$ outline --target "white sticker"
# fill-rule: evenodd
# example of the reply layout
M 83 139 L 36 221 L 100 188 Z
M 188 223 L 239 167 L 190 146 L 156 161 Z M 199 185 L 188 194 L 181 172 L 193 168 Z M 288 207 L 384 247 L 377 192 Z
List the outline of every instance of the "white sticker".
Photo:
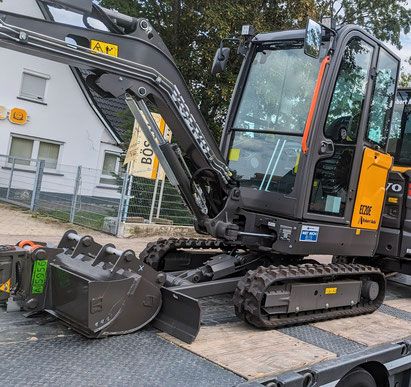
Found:
M 302 226 L 299 242 L 306 242 L 317 243 L 320 229 L 320 227 L 316 226 Z

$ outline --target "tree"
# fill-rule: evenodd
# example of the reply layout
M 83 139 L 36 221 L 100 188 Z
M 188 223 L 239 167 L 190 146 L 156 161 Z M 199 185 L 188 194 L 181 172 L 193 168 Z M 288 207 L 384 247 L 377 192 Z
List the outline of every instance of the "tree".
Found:
M 193 0 L 100 0 L 102 5 L 133 16 L 147 18 L 159 33 L 172 53 L 203 114 L 215 136 L 220 137 L 232 92 L 242 59 L 232 54 L 228 71 L 215 77 L 209 73 L 215 52 L 222 38 L 232 36 L 240 31 L 242 24 L 253 24 L 259 32 L 289 29 L 304 28 L 308 16 L 318 19 L 323 15 L 330 15 L 331 9 L 341 23 L 356 23 L 362 25 L 381 39 L 391 42 L 400 47 L 400 31 L 409 32 L 411 24 L 411 12 L 405 8 L 407 0 L 344 0 L 340 1 L 330 0 L 257 0 L 211 0 L 207 1 Z M 129 126 L 130 119 L 125 119 L 126 125 Z
M 329 15 L 332 13 L 336 17 L 339 24 L 346 24 L 350 23 L 357 24 L 363 27 L 380 39 L 387 42 L 394 44 L 397 48 L 401 48 L 400 35 L 402 30 L 406 33 L 410 32 L 411 24 L 411 10 L 407 8 L 408 0 L 317 0 L 318 12 L 321 15 Z

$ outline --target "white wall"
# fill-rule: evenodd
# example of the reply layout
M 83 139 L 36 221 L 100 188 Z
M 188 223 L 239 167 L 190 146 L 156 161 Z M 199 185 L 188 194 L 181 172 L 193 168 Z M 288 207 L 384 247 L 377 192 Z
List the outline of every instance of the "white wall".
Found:
M 8 154 L 10 145 L 10 134 L 14 134 L 56 141 L 62 143 L 60 150 L 59 163 L 69 165 L 80 165 L 87 168 L 101 169 L 103 165 L 104 153 L 108 150 L 120 153 L 120 149 L 113 138 L 92 109 L 77 82 L 70 68 L 65 65 L 0 48 L 0 105 L 9 108 L 17 107 L 25 109 L 29 115 L 29 122 L 23 126 L 15 125 L 6 120 L 0 120 L 0 154 Z M 45 98 L 46 105 L 22 100 L 18 98 L 21 86 L 22 74 L 25 69 L 49 75 Z M 34 0 L 4 0 L 0 5 L 0 9 L 42 18 L 41 12 Z M 94 194 L 104 196 L 117 196 L 114 191 L 96 189 Z M 50 190 L 54 189 L 59 184 L 50 184 Z M 96 185 L 99 185 L 99 176 L 95 176 Z

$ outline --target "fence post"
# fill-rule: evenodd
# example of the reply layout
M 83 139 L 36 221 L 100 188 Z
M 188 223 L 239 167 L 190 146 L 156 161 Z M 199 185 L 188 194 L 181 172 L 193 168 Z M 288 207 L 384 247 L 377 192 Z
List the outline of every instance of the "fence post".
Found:
M 157 197 L 158 186 L 159 182 L 159 177 L 157 173 L 157 177 L 155 181 L 155 185 L 154 187 L 152 201 L 149 218 L 149 223 L 151 224 L 153 220 L 154 214 L 155 205 Z
M 126 198 L 128 181 L 128 174 L 126 171 L 123 176 L 123 181 L 121 195 L 118 211 L 117 217 L 116 232 L 116 236 L 120 236 L 120 227 L 122 220 L 124 204 L 125 198 Z
M 163 179 L 161 185 L 160 191 L 158 204 L 156 217 L 159 219 L 160 217 L 162 203 L 164 192 L 166 176 L 164 174 Z
M 82 170 L 82 166 L 78 166 L 77 171 L 73 195 L 70 212 L 70 217 L 69 221 L 70 223 L 74 223 L 76 210 L 79 190 L 81 182 Z
M 129 209 L 131 196 L 133 183 L 133 175 L 129 175 L 128 173 L 128 182 L 127 195 L 121 221 L 124 222 L 127 220 L 128 216 Z
M 11 167 L 9 183 L 7 191 L 6 198 L 7 199 L 9 200 L 13 178 L 15 167 L 15 163 L 16 159 L 17 158 L 13 157 L 12 167 Z
M 40 194 L 43 176 L 45 164 L 45 160 L 37 160 L 37 165 L 35 178 L 33 188 L 31 202 L 30 209 L 31 211 L 35 211 L 38 203 L 38 201 Z

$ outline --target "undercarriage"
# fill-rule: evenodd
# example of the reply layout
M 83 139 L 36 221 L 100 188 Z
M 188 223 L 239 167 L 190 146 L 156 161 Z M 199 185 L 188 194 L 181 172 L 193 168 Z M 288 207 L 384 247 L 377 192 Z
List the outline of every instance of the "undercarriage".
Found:
M 233 303 L 236 315 L 243 320 L 259 328 L 269 329 L 371 313 L 378 309 L 384 300 L 385 290 L 385 277 L 379 270 L 366 265 L 354 264 L 324 264 L 299 256 L 283 256 L 267 253 L 248 251 L 242 247 L 231 246 L 225 242 L 202 239 L 182 239 L 160 240 L 156 243 L 150 243 L 139 257 L 154 268 L 166 271 L 166 288 L 172 292 L 198 298 L 226 293 L 233 293 Z M 177 320 L 178 311 L 173 319 Z

